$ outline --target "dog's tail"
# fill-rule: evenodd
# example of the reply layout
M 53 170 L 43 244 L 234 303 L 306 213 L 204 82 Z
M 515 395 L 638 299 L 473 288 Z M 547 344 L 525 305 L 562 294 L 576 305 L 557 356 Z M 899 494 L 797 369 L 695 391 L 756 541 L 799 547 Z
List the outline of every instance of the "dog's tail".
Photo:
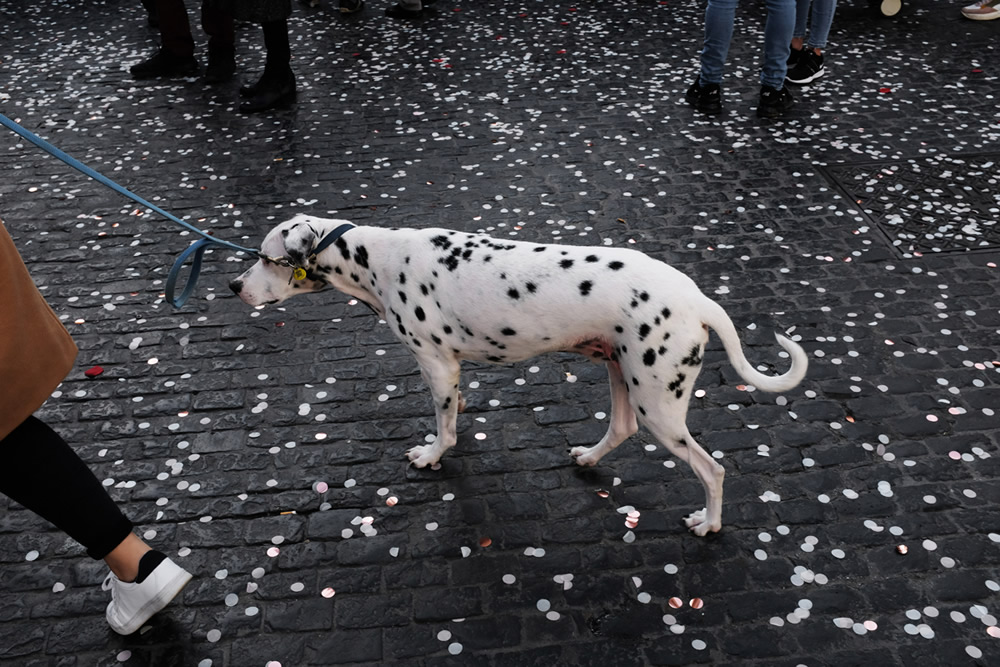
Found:
M 784 374 L 777 376 L 764 375 L 751 366 L 744 354 L 741 343 L 734 325 L 722 307 L 705 296 L 706 303 L 702 319 L 704 323 L 716 331 L 723 344 L 729 359 L 740 376 L 758 389 L 769 392 L 782 392 L 794 388 L 805 376 L 808 365 L 808 357 L 801 346 L 784 336 L 775 334 L 777 341 L 790 355 L 792 362 L 791 368 Z

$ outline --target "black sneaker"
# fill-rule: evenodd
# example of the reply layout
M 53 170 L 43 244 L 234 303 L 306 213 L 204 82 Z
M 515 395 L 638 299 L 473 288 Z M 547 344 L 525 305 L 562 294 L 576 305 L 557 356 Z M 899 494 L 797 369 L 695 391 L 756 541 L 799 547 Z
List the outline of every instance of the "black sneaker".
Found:
M 822 76 L 825 72 L 823 61 L 823 56 L 816 54 L 812 49 L 806 49 L 803 53 L 794 66 L 790 68 L 786 76 L 786 81 L 793 84 L 802 85 L 810 83 Z
M 421 17 L 423 13 L 422 10 L 415 10 L 406 8 L 398 3 L 386 9 L 385 10 L 385 15 L 391 18 L 400 19 L 416 19 Z
M 199 67 L 197 59 L 193 56 L 184 57 L 175 55 L 161 48 L 152 57 L 131 67 L 130 72 L 135 79 L 143 79 L 165 77 L 175 77 L 190 76 L 196 74 Z
M 767 118 L 776 118 L 781 116 L 794 105 L 794 99 L 786 87 L 783 86 L 780 90 L 766 85 L 762 85 L 761 90 L 759 104 L 757 108 L 757 116 Z
M 790 51 L 789 56 L 786 63 L 789 70 L 791 70 L 795 66 L 802 55 L 806 49 L 796 49 L 790 47 Z
M 708 84 L 703 87 L 700 83 L 700 79 L 697 79 L 688 90 L 686 94 L 686 101 L 698 110 L 706 114 L 714 115 L 722 112 L 721 97 L 721 89 L 719 84 Z
M 339 11 L 343 14 L 352 14 L 361 11 L 365 6 L 363 0 L 339 0 Z

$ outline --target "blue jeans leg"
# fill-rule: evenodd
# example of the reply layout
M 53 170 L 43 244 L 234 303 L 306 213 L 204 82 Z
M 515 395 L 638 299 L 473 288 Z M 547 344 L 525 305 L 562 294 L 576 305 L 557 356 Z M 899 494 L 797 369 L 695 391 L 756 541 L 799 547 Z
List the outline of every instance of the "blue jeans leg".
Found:
M 760 78 L 761 84 L 778 89 L 782 88 L 787 70 L 787 61 L 790 51 L 790 44 L 793 34 L 795 19 L 795 0 L 767 0 L 767 17 L 765 27 L 764 59 Z
M 825 48 L 836 8 L 837 0 L 813 0 L 812 5 L 812 13 L 809 22 L 809 32 L 807 46 L 813 48 Z
M 733 32 L 733 27 L 738 0 L 708 0 L 705 16 L 705 36 L 703 48 L 701 52 L 701 66 L 700 81 L 701 85 L 720 83 Z

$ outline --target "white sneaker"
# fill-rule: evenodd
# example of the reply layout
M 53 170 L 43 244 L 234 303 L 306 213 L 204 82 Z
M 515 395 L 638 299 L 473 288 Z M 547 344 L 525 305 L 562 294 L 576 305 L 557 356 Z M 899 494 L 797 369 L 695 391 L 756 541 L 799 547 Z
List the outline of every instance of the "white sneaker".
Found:
M 1000 18 L 1000 0 L 981 0 L 981 1 L 962 8 L 961 12 L 967 18 L 974 20 L 994 20 Z
M 167 558 L 160 563 L 142 583 L 123 582 L 110 572 L 102 585 L 103 590 L 111 590 L 112 600 L 107 606 L 106 617 L 109 624 L 114 631 L 123 635 L 129 635 L 139 629 L 148 619 L 167 605 L 184 587 L 193 576 Z

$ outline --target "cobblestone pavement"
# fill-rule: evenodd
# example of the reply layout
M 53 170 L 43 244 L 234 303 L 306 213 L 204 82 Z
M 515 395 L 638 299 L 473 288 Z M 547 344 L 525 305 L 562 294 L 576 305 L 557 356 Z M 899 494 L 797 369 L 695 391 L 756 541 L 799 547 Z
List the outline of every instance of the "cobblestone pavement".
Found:
M 410 356 L 366 309 L 333 291 L 254 311 L 228 293 L 226 282 L 248 266 L 229 251 L 212 253 L 193 300 L 177 311 L 163 301 L 165 271 L 192 238 L 5 132 L 1 138 L 0 212 L 45 294 L 81 346 L 78 365 L 41 412 L 78 450 L 148 539 L 197 575 L 180 598 L 134 637 L 117 637 L 104 623 L 103 566 L 38 518 L 7 501 L 0 517 L 0 661 L 14 665 L 617 665 L 1000 665 L 1000 386 L 998 270 L 1000 25 L 963 20 L 957 3 L 915 0 L 889 21 L 855 0 L 838 8 L 823 80 L 797 92 L 798 104 L 785 121 L 758 121 L 754 114 L 763 4 L 749 1 L 741 10 L 724 87 L 725 114 L 710 121 L 682 101 L 696 68 L 703 4 L 677 0 L 614 3 L 444 0 L 420 23 L 389 21 L 373 0 L 362 14 L 343 18 L 333 6 L 297 7 L 290 23 L 300 94 L 295 108 L 246 118 L 235 112 L 237 81 L 212 89 L 194 78 L 136 83 L 126 70 L 156 44 L 138 1 L 0 0 L 0 110 L 136 192 L 227 240 L 256 246 L 271 226 L 299 211 L 381 226 L 439 226 L 518 239 L 635 247 L 679 267 L 728 309 L 754 364 L 783 370 L 771 331 L 789 331 L 811 355 L 808 379 L 784 396 L 765 395 L 741 385 L 713 335 L 691 410 L 690 429 L 728 470 L 722 532 L 703 539 L 689 534 L 679 519 L 702 504 L 702 490 L 691 472 L 642 431 L 591 470 L 572 464 L 566 448 L 596 442 L 607 427 L 608 391 L 604 369 L 567 354 L 509 366 L 466 365 L 459 443 L 436 470 L 412 470 L 404 454 L 435 431 L 430 400 Z M 258 28 L 238 30 L 240 71 L 250 81 L 263 64 Z

